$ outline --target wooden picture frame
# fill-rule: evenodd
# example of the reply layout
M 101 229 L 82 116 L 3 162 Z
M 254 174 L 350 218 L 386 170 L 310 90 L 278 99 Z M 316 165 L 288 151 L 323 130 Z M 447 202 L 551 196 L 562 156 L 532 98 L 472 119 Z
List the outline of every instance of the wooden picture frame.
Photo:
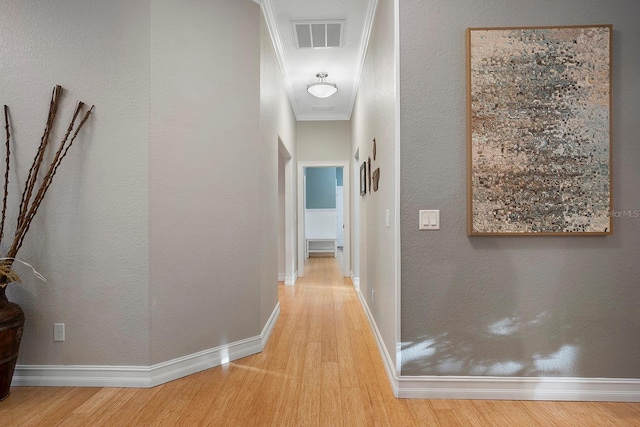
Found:
M 360 195 L 363 196 L 366 194 L 367 184 L 367 168 L 366 170 L 367 165 L 366 162 L 363 162 L 360 168 Z
M 367 161 L 367 171 L 369 187 L 369 193 L 372 194 L 373 190 L 372 185 L 372 181 L 371 162 L 371 158 L 369 157 Z
M 467 176 L 468 234 L 473 236 L 484 235 L 607 235 L 612 233 L 611 158 L 611 50 L 613 29 L 611 25 L 499 28 L 471 28 L 467 30 Z

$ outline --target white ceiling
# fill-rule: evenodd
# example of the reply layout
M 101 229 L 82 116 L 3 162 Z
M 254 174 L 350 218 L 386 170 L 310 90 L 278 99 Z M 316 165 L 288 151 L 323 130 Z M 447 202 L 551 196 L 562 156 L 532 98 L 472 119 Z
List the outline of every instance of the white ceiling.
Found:
M 377 0 L 254 0 L 261 5 L 274 45 L 283 74 L 293 109 L 298 120 L 349 120 L 351 116 L 370 32 Z M 322 20 L 339 20 L 344 22 L 343 46 L 335 48 L 296 48 L 293 21 L 320 21 Z M 328 73 L 327 82 L 338 84 L 338 92 L 326 99 L 315 98 L 306 91 L 307 85 L 317 81 L 316 74 L 320 72 Z

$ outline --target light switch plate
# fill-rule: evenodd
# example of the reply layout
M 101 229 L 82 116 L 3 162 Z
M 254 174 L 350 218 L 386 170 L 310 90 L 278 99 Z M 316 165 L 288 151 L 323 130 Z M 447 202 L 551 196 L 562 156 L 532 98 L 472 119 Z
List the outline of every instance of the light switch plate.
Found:
M 440 230 L 440 215 L 439 210 L 419 210 L 419 230 Z

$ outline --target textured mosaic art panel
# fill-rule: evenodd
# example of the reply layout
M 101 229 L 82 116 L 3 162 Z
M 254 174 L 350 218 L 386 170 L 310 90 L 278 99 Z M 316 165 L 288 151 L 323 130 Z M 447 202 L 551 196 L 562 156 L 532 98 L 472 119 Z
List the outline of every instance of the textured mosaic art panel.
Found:
M 586 27 L 530 28 L 522 29 L 469 29 L 469 110 L 470 128 L 469 155 L 470 159 L 469 206 L 470 234 L 542 234 L 607 233 L 611 232 L 610 165 L 610 26 Z

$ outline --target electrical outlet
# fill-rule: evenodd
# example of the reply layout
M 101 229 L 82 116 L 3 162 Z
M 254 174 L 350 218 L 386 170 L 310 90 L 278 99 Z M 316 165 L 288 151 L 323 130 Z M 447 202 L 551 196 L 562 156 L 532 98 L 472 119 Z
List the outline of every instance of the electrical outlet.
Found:
M 375 290 L 372 289 L 371 293 L 371 297 L 372 305 L 375 305 Z
M 54 330 L 53 341 L 58 342 L 64 342 L 65 340 L 65 324 L 63 323 L 54 323 Z

